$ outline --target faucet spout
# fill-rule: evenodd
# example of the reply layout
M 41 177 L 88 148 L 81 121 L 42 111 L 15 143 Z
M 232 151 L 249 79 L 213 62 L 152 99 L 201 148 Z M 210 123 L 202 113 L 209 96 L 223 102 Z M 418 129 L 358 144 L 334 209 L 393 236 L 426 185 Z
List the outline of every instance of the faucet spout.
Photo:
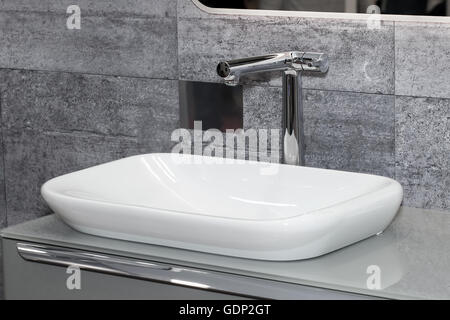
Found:
M 217 67 L 217 74 L 224 79 L 225 84 L 232 86 L 238 85 L 241 77 L 249 74 L 262 72 L 277 71 L 283 71 L 283 118 L 282 137 L 283 163 L 294 165 L 305 165 L 305 150 L 303 120 L 303 110 L 301 80 L 301 75 L 303 71 L 320 73 L 325 73 L 329 70 L 328 56 L 324 53 L 292 51 L 286 52 L 220 62 Z
M 254 73 L 274 71 L 280 71 L 291 70 L 317 72 L 325 73 L 328 69 L 328 59 L 327 55 L 322 53 L 292 51 L 290 52 L 286 52 L 233 60 L 219 62 L 217 69 L 217 73 L 220 77 L 224 78 L 225 82 L 239 82 L 240 77 L 243 76 Z

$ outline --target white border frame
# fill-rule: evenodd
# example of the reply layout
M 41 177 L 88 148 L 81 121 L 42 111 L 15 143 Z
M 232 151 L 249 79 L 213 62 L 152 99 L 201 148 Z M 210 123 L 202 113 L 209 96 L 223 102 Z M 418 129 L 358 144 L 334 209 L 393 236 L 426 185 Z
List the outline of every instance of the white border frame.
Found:
M 366 20 L 373 15 L 368 14 L 352 13 L 313 12 L 307 11 L 286 11 L 262 10 L 240 9 L 229 9 L 211 8 L 204 5 L 197 0 L 190 0 L 201 10 L 209 14 L 236 15 L 261 16 L 297 17 L 310 18 L 327 18 L 349 20 Z M 402 15 L 380 15 L 380 20 L 399 22 L 412 22 L 421 23 L 425 22 L 432 23 L 446 23 L 450 24 L 450 17 L 436 16 L 424 16 Z

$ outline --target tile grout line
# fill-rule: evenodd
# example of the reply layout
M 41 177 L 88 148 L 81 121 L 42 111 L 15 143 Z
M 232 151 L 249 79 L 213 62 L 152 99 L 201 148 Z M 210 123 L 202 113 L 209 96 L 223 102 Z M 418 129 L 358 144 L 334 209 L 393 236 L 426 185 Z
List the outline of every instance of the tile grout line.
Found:
M 396 50 L 397 46 L 396 41 L 396 23 L 394 20 L 393 25 L 393 29 L 394 33 L 393 34 L 394 56 L 394 165 L 394 178 L 397 182 L 398 181 L 397 176 L 398 178 L 397 169 L 397 116 L 397 89 L 396 85 L 397 81 L 396 82 L 397 72 L 397 55 Z
M 144 80 L 167 81 L 190 81 L 194 82 L 215 83 L 219 82 L 207 81 L 201 81 L 189 79 L 184 79 L 181 77 L 170 78 L 137 76 L 121 75 L 106 74 L 98 73 L 80 72 L 74 71 L 56 70 L 34 69 L 18 68 L 14 68 L 0 67 L 0 70 L 8 70 L 17 71 L 34 72 L 61 73 L 79 75 L 93 76 L 104 77 L 119 78 L 136 79 Z M 303 90 L 319 91 L 328 92 L 337 92 L 341 93 L 374 95 L 387 96 L 414 97 L 412 98 L 428 98 L 450 100 L 450 97 L 425 96 L 421 95 L 413 96 L 415 95 L 402 95 L 396 94 L 394 88 L 394 93 L 370 92 L 359 91 L 345 90 L 334 89 L 316 88 L 312 88 L 304 87 Z M 244 84 L 244 86 L 251 87 L 277 89 L 281 90 L 281 86 L 268 85 L 256 84 Z M 179 58 L 179 54 L 177 54 L 177 59 Z M 178 65 L 178 71 L 179 69 L 179 62 Z
M 177 64 L 177 79 L 179 82 L 181 77 L 180 74 L 180 62 L 179 64 L 180 56 L 180 46 L 179 27 L 178 4 L 180 2 L 176 1 L 175 15 L 176 17 L 176 43 L 177 47 L 176 52 L 177 52 L 176 56 Z
M 108 18 L 112 19 L 116 18 L 135 19 L 174 19 L 177 17 L 175 16 L 168 15 L 146 14 L 145 13 L 141 14 L 128 12 L 118 12 L 116 11 L 104 12 L 97 10 L 87 10 L 82 8 L 83 16 L 89 18 Z M 57 16 L 66 15 L 66 11 L 64 10 L 59 11 L 55 10 L 39 10 L 33 9 L 29 10 L 11 9 L 0 9 L 0 13 L 11 14 L 29 14 L 40 15 Z
M 118 75 L 98 73 L 94 73 L 74 71 L 60 70 L 53 70 L 25 68 L 16 68 L 0 67 L 0 70 L 23 71 L 47 73 L 62 73 L 78 75 L 96 76 L 101 77 L 121 78 L 138 79 L 147 80 L 170 81 L 179 81 L 178 77 L 173 78 L 169 77 L 163 78 L 165 77 L 154 77 L 136 76 L 122 75 Z
M 178 118 L 178 127 L 181 127 L 181 111 L 180 90 L 180 71 L 181 73 L 180 66 L 180 47 L 179 26 L 179 17 L 178 13 L 179 8 L 178 1 L 176 1 L 175 8 L 175 13 L 176 19 L 175 17 L 176 29 L 176 47 L 177 45 L 176 52 L 177 52 L 176 57 L 176 62 L 177 66 L 176 71 L 177 75 L 176 76 L 177 80 L 178 92 L 177 91 L 178 99 L 178 110 L 177 114 Z
M 2 181 L 4 192 L 0 196 L 3 197 L 5 205 L 5 226 L 8 226 L 8 212 L 7 208 L 8 208 L 7 202 L 6 191 L 7 187 L 6 186 L 6 163 L 5 156 L 6 148 L 4 136 L 3 134 L 4 130 L 3 122 L 2 101 L 2 93 L 0 90 L 0 129 L 1 127 L 0 134 L 2 152 L 1 159 L 3 166 L 2 170 L 3 172 L 3 183 Z

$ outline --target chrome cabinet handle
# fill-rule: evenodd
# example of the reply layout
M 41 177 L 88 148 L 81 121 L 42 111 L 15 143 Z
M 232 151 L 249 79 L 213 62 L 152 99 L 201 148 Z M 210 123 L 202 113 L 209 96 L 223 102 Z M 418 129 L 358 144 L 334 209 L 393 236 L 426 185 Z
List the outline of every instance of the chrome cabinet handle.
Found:
M 225 285 L 225 281 L 230 281 L 223 274 L 177 266 L 167 265 L 149 261 L 85 251 L 44 245 L 40 245 L 21 243 L 17 243 L 17 249 L 19 254 L 24 260 L 35 262 L 61 266 L 65 267 L 74 266 L 87 271 L 100 272 L 115 275 L 167 283 L 202 289 L 208 289 L 216 291 L 224 291 L 219 288 Z
M 310 298 L 323 299 L 363 299 L 368 297 L 361 295 L 287 283 L 226 273 L 211 271 L 180 266 L 101 253 L 90 252 L 76 249 L 72 249 L 47 245 L 41 245 L 25 243 L 17 243 L 18 254 L 27 261 L 67 267 L 78 267 L 83 270 L 139 279 L 216 292 L 251 298 L 288 299 L 306 299 Z
M 155 262 L 86 251 L 45 245 L 41 245 L 22 243 L 17 243 L 17 249 L 20 256 L 27 261 L 55 265 L 65 267 L 74 266 L 87 271 L 99 272 L 114 275 L 159 282 L 187 287 L 224 293 L 230 293 L 241 296 L 254 297 L 261 297 L 261 286 L 257 283 L 253 283 L 252 278 L 185 267 L 158 263 Z

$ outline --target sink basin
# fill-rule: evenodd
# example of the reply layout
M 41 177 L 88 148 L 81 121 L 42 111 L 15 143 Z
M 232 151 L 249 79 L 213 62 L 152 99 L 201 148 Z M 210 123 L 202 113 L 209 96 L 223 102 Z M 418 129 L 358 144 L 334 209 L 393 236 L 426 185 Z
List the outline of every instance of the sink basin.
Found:
M 391 222 L 398 211 L 402 198 L 402 186 L 392 179 L 370 175 L 295 166 L 177 154 L 150 154 L 136 156 L 104 164 L 55 178 L 43 184 L 42 195 L 52 209 L 68 224 L 77 230 L 94 235 L 246 258 L 266 260 L 297 260 L 311 258 L 325 254 L 382 232 Z

